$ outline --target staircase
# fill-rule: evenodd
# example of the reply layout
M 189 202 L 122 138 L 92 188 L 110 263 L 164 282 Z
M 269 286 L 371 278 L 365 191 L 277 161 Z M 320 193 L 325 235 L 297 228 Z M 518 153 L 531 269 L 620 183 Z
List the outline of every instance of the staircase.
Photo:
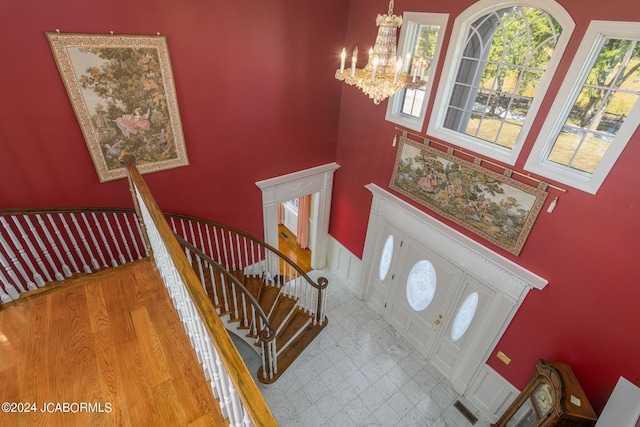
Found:
M 305 289 L 302 285 L 305 281 L 303 276 L 274 275 L 267 271 L 257 272 L 256 267 L 242 268 L 228 271 L 210 257 L 178 235 L 178 240 L 184 248 L 190 263 L 199 277 L 209 298 L 227 329 L 250 344 L 262 358 L 263 362 L 256 376 L 261 383 L 270 384 L 279 379 L 328 324 L 327 318 L 316 319 L 317 313 L 305 307 L 302 302 L 305 298 L 309 300 L 309 289 Z M 317 297 L 311 299 L 317 303 Z

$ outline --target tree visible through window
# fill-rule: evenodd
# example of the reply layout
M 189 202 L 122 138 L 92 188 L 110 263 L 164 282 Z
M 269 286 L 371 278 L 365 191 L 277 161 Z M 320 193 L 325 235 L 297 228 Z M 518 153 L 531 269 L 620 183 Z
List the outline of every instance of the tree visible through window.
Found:
M 589 26 L 551 109 L 525 165 L 525 169 L 590 193 L 595 194 L 614 165 L 640 123 L 640 39 L 640 23 L 626 22 L 593 21 Z
M 548 156 L 550 160 L 584 172 L 593 173 L 611 144 L 631 110 L 638 100 L 640 93 L 640 46 L 637 40 L 630 40 L 607 38 L 603 43 L 599 53 L 565 122 Z
M 470 26 L 444 121 L 444 127 L 509 149 L 513 147 L 523 127 L 543 75 L 549 64 L 562 29 L 556 20 L 548 13 L 540 9 L 519 6 L 500 9 L 480 17 Z

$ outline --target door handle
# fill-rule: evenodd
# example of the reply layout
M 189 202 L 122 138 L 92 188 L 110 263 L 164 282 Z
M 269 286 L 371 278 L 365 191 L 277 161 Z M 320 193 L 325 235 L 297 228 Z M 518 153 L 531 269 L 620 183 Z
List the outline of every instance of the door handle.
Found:
M 443 317 L 441 314 L 439 314 L 437 320 L 435 321 L 435 325 L 439 325 L 442 321 Z

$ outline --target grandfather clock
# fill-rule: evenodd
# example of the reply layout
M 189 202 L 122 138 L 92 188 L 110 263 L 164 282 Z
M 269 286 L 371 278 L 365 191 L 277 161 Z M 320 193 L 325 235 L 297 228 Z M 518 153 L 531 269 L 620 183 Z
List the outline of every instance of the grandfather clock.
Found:
M 597 416 L 585 395 L 570 366 L 562 363 L 543 360 L 539 360 L 536 366 L 537 372 L 518 397 L 493 427 L 592 427 L 597 420 Z

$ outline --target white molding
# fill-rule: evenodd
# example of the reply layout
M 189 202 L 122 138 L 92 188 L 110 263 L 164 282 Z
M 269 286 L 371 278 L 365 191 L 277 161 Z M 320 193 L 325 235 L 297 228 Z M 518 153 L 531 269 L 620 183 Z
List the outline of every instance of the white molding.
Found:
M 375 214 L 374 210 L 379 211 L 385 206 L 396 207 L 401 209 L 385 209 L 392 215 L 396 217 L 394 223 L 406 231 L 410 232 L 417 238 L 416 229 L 411 226 L 414 222 L 421 225 L 421 233 L 431 246 L 438 248 L 440 252 L 445 252 L 450 259 L 455 259 L 462 268 L 473 271 L 475 276 L 492 285 L 501 291 L 517 299 L 522 297 L 523 287 L 530 287 L 540 290 L 548 284 L 547 280 L 526 269 L 512 261 L 491 250 L 418 209 L 378 186 L 372 183 L 365 186 L 374 196 L 371 215 Z M 370 223 L 367 234 L 375 232 L 376 227 Z M 362 260 L 368 260 L 366 254 Z
M 326 265 L 328 250 L 328 233 L 333 181 L 333 174 L 340 166 L 336 162 L 331 163 L 275 177 L 255 182 L 262 192 L 264 236 L 265 242 L 276 248 L 278 247 L 278 204 L 309 194 L 318 193 L 315 228 L 309 231 L 315 243 L 315 248 L 312 252 L 311 265 L 313 269 L 322 269 Z
M 640 23 L 634 22 L 604 21 L 592 21 L 587 29 L 561 87 L 548 114 L 549 120 L 545 121 L 523 169 L 591 194 L 596 194 L 631 138 L 640 124 L 640 102 L 636 102 L 602 159 L 592 174 L 584 172 L 547 160 L 548 155 L 560 132 L 599 54 L 604 39 L 608 37 L 640 40 Z
M 497 421 L 519 395 L 520 391 L 489 366 L 485 364 L 481 367 L 469 386 L 468 392 L 464 396 L 492 422 Z
M 482 155 L 514 165 L 519 155 L 532 124 L 536 117 L 540 112 L 539 108 L 575 27 L 575 23 L 569 14 L 560 4 L 553 0 L 480 0 L 472 5 L 460 14 L 455 20 L 442 72 L 427 129 L 427 135 L 458 145 Z M 463 49 L 467 38 L 469 27 L 476 19 L 490 12 L 512 6 L 529 6 L 544 10 L 552 15 L 562 25 L 562 31 L 555 48 L 551 59 L 540 83 L 522 128 L 513 148 L 509 149 L 492 144 L 486 143 L 479 139 L 443 127 L 448 105 Z
M 389 99 L 386 112 L 385 120 L 418 132 L 422 131 L 426 115 L 426 111 L 433 85 L 432 84 L 442 48 L 444 36 L 447 25 L 449 14 L 437 13 L 413 12 L 405 12 L 403 15 L 403 26 L 400 33 L 398 47 L 398 56 L 404 60 L 406 59 L 406 55 L 414 49 L 413 45 L 406 46 L 408 37 L 413 39 L 418 26 L 423 25 L 439 25 L 437 45 L 434 52 L 426 79 L 427 83 L 425 89 L 424 99 L 421 108 L 420 117 L 415 117 L 401 113 L 403 100 L 401 94 L 405 94 L 404 90 L 397 93 Z
M 360 298 L 362 291 L 360 286 L 361 268 L 362 263 L 360 259 L 352 253 L 333 237 L 329 235 L 329 245 L 328 268 L 337 276 Z
M 445 334 L 441 330 L 432 348 L 426 348 L 424 354 L 451 382 L 457 393 L 465 394 L 491 355 L 526 296 L 531 289 L 543 289 L 547 284 L 546 280 L 480 244 L 374 184 L 364 186 L 371 191 L 373 196 L 361 269 L 362 273 L 359 287 L 362 291 L 362 299 L 367 301 L 373 293 L 381 242 L 385 239 L 384 231 L 390 225 L 451 262 L 462 271 L 464 280 L 479 280 L 488 290 L 488 304 L 479 316 L 476 330 L 456 352 L 457 359 L 450 367 L 443 364 L 451 347 L 447 343 Z M 459 304 L 461 295 L 453 295 L 450 304 Z

